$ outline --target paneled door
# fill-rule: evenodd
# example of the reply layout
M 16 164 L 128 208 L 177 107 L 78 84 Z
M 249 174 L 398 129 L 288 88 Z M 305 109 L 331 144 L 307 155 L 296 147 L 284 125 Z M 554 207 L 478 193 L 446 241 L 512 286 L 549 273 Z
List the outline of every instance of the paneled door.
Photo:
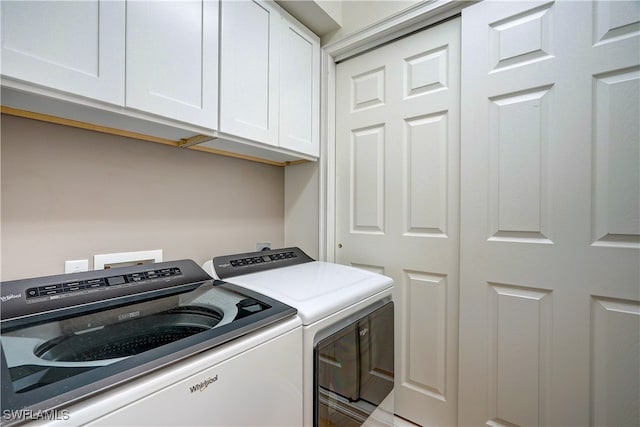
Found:
M 640 424 L 640 2 L 611 1 L 591 2 L 484 2 L 463 9 L 462 24 L 461 242 L 459 425 L 636 426 Z
M 460 20 L 454 19 L 336 65 L 336 262 L 368 269 L 388 275 L 394 279 L 396 308 L 395 405 L 397 414 L 421 425 L 456 425 L 457 418 L 459 184 Z

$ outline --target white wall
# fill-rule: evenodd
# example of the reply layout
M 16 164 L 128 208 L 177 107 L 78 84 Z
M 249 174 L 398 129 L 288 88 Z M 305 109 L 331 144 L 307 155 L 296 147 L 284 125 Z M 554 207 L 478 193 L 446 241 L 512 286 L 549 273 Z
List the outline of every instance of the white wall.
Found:
M 319 172 L 320 162 L 285 167 L 285 246 L 299 246 L 313 258 L 319 259 Z M 341 29 L 322 37 L 322 44 L 338 41 L 353 33 L 420 2 L 420 0 L 390 0 L 356 1 L 349 0 L 340 2 L 341 14 L 335 10 L 335 2 L 330 2 L 333 7 L 331 11 L 334 15 L 340 15 L 342 23 Z M 328 2 L 317 2 L 321 6 L 326 8 Z
M 333 32 L 322 36 L 321 41 L 322 45 L 338 41 L 353 33 L 405 9 L 423 0 L 348 0 L 341 2 L 342 6 L 342 28 Z
M 93 254 L 154 249 L 164 249 L 164 260 L 191 258 L 200 264 L 213 256 L 255 250 L 255 243 L 269 241 L 276 247 L 284 245 L 284 169 L 246 161 L 9 116 L 1 115 L 1 263 L 0 278 L 4 280 L 63 273 L 65 260 L 89 259 L 91 268 Z

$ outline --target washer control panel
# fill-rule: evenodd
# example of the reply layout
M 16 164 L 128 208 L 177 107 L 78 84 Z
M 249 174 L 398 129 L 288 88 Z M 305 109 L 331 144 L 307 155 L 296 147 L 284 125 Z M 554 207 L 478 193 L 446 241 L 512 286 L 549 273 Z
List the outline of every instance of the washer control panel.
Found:
M 154 269 L 140 272 L 81 280 L 74 280 L 28 288 L 25 293 L 28 301 L 38 299 L 52 299 L 64 297 L 73 294 L 81 292 L 86 292 L 119 286 L 123 286 L 156 280 L 178 275 L 182 275 L 180 269 L 175 267 L 168 267 L 170 268 Z
M 213 265 L 216 273 L 220 279 L 225 279 L 231 277 L 263 271 L 271 269 L 285 267 L 315 261 L 300 249 L 296 247 L 289 248 L 277 249 L 231 255 L 221 256 L 213 258 Z
M 59 310 L 92 310 L 112 304 L 120 304 L 125 297 L 130 300 L 146 298 L 153 293 L 176 293 L 188 286 L 196 286 L 213 279 L 192 260 L 178 260 L 158 263 L 42 277 L 0 282 L 0 322 L 48 313 L 52 313 Z

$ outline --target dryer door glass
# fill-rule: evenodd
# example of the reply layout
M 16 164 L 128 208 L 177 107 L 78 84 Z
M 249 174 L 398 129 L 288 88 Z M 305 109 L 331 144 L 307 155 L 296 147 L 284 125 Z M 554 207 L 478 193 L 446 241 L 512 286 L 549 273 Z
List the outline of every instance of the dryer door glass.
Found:
M 314 396 L 314 426 L 361 426 L 377 411 L 384 410 L 379 407 L 392 394 L 394 385 L 394 315 L 393 302 L 389 302 L 384 305 L 376 305 L 365 310 L 345 325 L 337 325 L 329 331 L 327 336 L 319 341 L 314 349 L 314 369 L 315 373 Z

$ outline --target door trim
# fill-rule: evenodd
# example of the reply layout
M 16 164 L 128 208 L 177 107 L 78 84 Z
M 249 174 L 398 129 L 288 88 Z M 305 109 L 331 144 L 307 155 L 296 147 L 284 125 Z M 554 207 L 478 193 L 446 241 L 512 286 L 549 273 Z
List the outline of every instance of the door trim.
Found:
M 420 2 L 352 34 L 343 39 L 327 44 L 324 48 L 333 58 L 335 62 L 340 62 L 365 51 L 373 49 L 381 45 L 459 14 L 463 8 L 477 2 L 478 0 L 471 1 L 447 0 L 432 0 L 424 2 Z
M 319 172 L 320 213 L 319 218 L 319 259 L 335 263 L 335 222 L 336 210 L 335 199 L 336 195 L 335 180 L 335 103 L 336 63 L 347 59 L 419 30 L 446 20 L 461 13 L 462 9 L 478 1 L 444 0 L 433 0 L 419 3 L 360 30 L 343 39 L 326 45 L 322 47 L 321 70 L 321 126 Z

